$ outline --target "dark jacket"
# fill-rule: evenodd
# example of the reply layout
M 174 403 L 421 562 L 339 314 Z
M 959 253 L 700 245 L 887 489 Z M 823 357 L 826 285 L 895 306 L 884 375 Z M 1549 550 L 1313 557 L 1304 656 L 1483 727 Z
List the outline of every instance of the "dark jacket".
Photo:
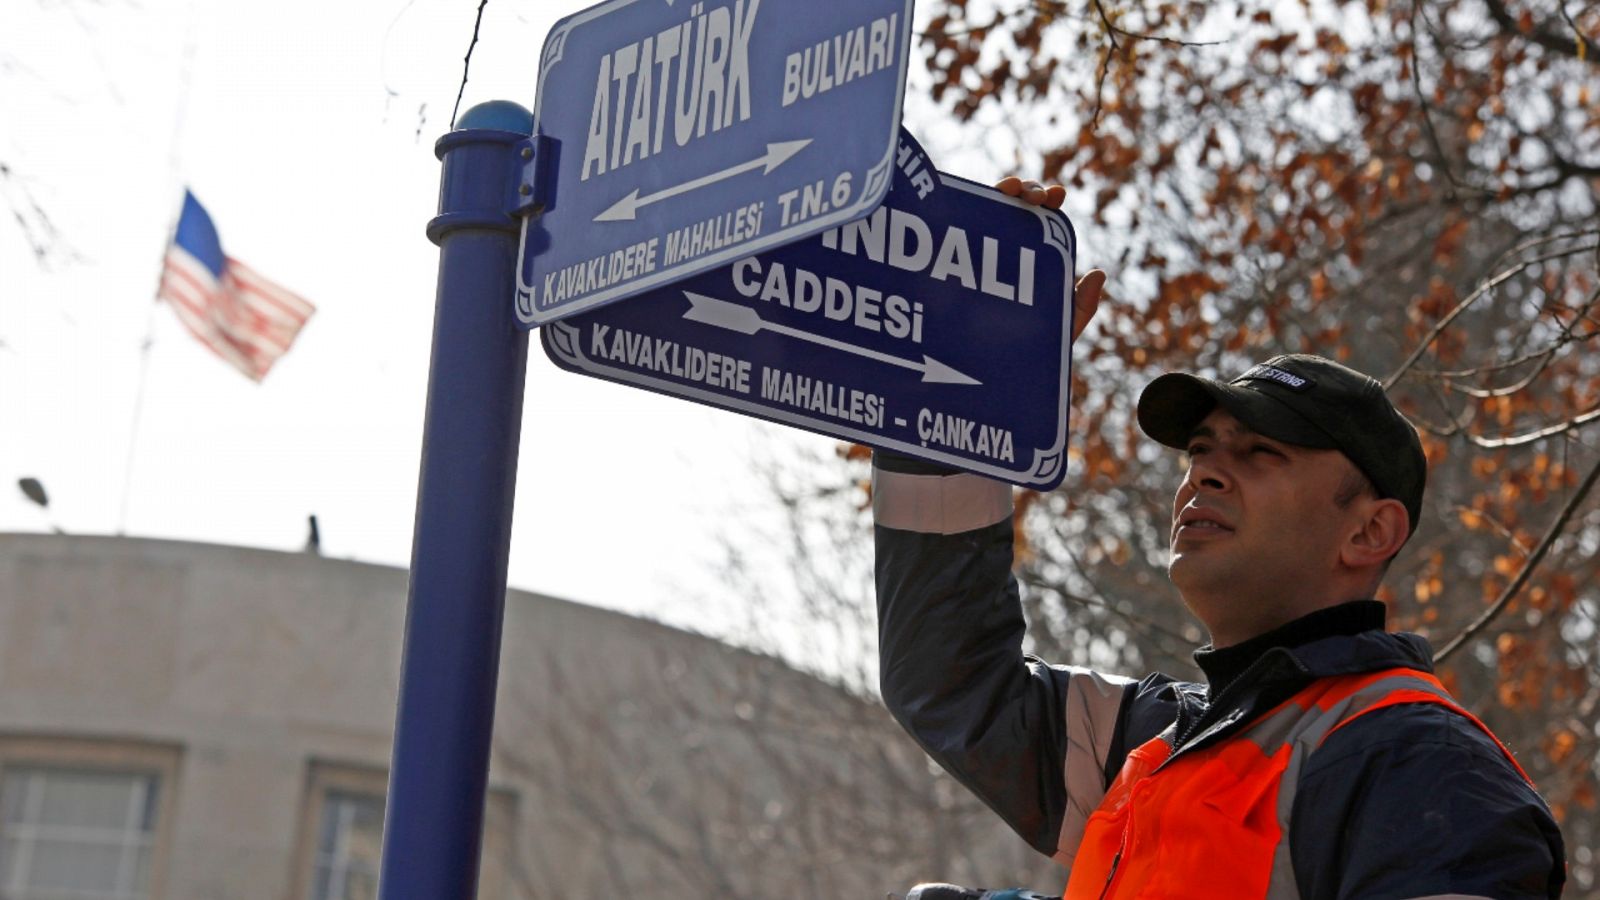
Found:
M 1136 681 L 1069 666 L 1052 666 L 1021 652 L 1025 624 L 1012 567 L 1010 487 L 971 476 L 898 475 L 879 472 L 875 491 L 881 685 L 887 707 L 925 750 L 1036 848 L 1069 866 L 1084 824 L 1130 750 L 1177 722 L 1177 754 L 1226 740 L 1257 716 L 1319 677 L 1401 667 L 1431 672 L 1429 645 L 1419 636 L 1383 632 L 1381 605 L 1369 600 L 1322 612 L 1240 648 L 1196 655 L 1215 685 L 1182 682 L 1157 673 Z M 1558 897 L 1565 877 L 1562 838 L 1547 807 L 1490 737 L 1461 715 L 1435 704 L 1383 708 L 1337 731 L 1310 758 L 1300 778 L 1290 828 L 1292 861 L 1301 895 L 1308 900 L 1449 895 L 1513 898 Z

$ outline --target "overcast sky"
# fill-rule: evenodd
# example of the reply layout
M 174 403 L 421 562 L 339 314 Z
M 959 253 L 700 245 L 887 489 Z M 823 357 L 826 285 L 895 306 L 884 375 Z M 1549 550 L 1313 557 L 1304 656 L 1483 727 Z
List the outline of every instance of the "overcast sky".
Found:
M 107 0 L 103 3 L 22 1 L 0 4 L 0 155 L 12 172 L 0 181 L 8 207 L 25 210 L 26 228 L 6 215 L 0 226 L 0 531 L 114 533 L 296 550 L 305 544 L 307 514 L 318 514 L 326 555 L 401 566 L 409 560 L 437 257 L 422 231 L 436 207 L 439 175 L 431 144 L 448 126 L 477 4 L 464 0 L 214 2 Z M 760 511 L 750 461 L 772 442 L 801 441 L 825 449 L 832 441 L 557 371 L 534 342 L 530 355 L 510 578 L 513 586 L 685 621 L 686 598 L 717 595 L 715 538 L 735 516 Z M 318 310 L 291 351 L 260 386 L 239 375 L 188 335 L 167 308 L 152 304 L 167 236 L 185 185 L 210 209 L 227 252 L 311 301 Z M 564 0 L 489 2 L 462 108 L 490 98 L 533 104 L 538 53 L 552 22 L 589 4 Z M 25 475 L 40 479 L 51 496 L 48 512 L 28 503 L 14 483 Z M 980 160 L 963 170 L 936 156 L 943 169 L 990 179 Z M 28 210 L 35 203 L 49 216 L 53 234 Z M 927 107 L 913 96 L 907 119 Z M 142 376 L 140 346 L 152 340 Z

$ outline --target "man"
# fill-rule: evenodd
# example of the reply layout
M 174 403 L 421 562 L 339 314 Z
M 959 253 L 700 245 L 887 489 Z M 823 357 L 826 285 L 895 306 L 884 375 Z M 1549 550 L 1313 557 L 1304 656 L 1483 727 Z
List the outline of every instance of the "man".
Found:
M 929 753 L 1039 849 L 1069 867 L 1066 897 L 1377 898 L 1559 896 L 1565 875 L 1561 836 L 1548 810 L 1507 749 L 1438 685 L 1423 638 L 1384 632 L 1384 607 L 1371 595 L 1420 517 L 1426 465 L 1417 436 L 1374 380 L 1324 358 L 1279 356 L 1226 383 L 1175 373 L 1156 379 L 1139 397 L 1138 421 L 1148 436 L 1187 455 L 1188 469 L 1175 494 L 1169 574 L 1185 603 L 1211 632 L 1211 644 L 1195 654 L 1208 683 L 1184 683 L 1156 673 L 1140 681 L 1042 662 L 1021 654 L 1024 623 L 1012 563 L 1011 488 L 1003 484 L 880 451 L 874 473 L 882 692 L 891 711 Z M 1092 271 L 1077 285 L 1077 332 L 1092 317 L 1105 276 Z M 1000 189 L 1050 206 L 1060 197 L 1010 179 Z

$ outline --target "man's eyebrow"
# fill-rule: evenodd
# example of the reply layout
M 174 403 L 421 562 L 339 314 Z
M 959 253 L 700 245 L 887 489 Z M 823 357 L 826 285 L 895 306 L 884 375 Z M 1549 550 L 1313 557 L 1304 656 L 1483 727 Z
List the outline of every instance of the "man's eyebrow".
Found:
M 1248 426 L 1241 423 L 1235 428 L 1231 430 L 1240 437 L 1264 440 L 1280 445 L 1286 445 L 1283 441 L 1261 434 Z M 1198 425 L 1189 435 L 1186 441 L 1192 441 L 1198 438 L 1203 438 L 1213 440 L 1220 440 L 1217 431 L 1210 425 Z

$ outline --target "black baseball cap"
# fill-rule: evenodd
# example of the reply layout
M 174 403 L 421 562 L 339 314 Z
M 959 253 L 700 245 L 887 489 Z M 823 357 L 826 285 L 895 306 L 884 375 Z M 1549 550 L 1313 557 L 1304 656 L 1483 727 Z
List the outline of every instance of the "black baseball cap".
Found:
M 1400 500 L 1409 514 L 1411 534 L 1417 530 L 1426 478 L 1426 462 L 1416 428 L 1393 406 L 1379 381 L 1331 360 L 1313 355 L 1293 354 L 1276 356 L 1227 382 L 1173 372 L 1158 377 L 1143 390 L 1137 405 L 1138 424 L 1147 435 L 1166 446 L 1182 450 L 1203 419 L 1219 405 L 1257 433 L 1292 445 L 1340 451 L 1366 475 L 1382 497 Z

